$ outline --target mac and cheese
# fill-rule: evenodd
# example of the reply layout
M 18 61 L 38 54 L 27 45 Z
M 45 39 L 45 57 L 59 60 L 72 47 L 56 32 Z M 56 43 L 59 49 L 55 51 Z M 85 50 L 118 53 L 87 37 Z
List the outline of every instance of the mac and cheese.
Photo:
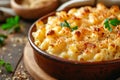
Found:
M 42 50 L 50 54 L 61 57 L 62 58 L 70 60 L 85 61 L 100 61 L 111 60 L 120 58 L 120 25 L 112 26 L 110 25 L 112 29 L 112 31 L 110 31 L 106 28 L 104 26 L 104 22 L 107 18 L 111 19 L 118 18 L 116 19 L 120 20 L 120 11 L 119 6 L 113 5 L 112 7 L 108 8 L 104 5 L 100 3 L 98 3 L 96 7 L 86 6 L 78 8 L 79 9 L 73 8 L 68 11 L 69 12 L 64 11 L 56 12 L 56 14 L 57 15 L 48 17 L 47 23 L 45 23 L 41 21 L 40 20 L 36 22 L 36 26 L 37 30 L 34 32 L 32 34 L 34 38 L 34 43 Z

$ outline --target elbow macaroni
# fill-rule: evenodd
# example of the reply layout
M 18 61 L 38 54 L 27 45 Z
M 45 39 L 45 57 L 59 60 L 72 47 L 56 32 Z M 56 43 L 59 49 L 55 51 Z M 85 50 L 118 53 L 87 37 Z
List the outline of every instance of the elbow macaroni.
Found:
M 108 8 L 104 5 L 100 3 L 98 3 L 96 7 L 93 7 L 87 6 L 76 9 L 77 8 L 70 9 L 67 13 L 66 11 L 56 12 L 56 14 L 57 15 L 48 17 L 48 19 L 47 23 L 44 23 L 41 21 L 36 22 L 37 31 L 36 29 L 36 31 L 32 33 L 34 39 L 34 43 L 42 50 L 48 52 L 46 53 L 61 57 L 62 58 L 70 60 L 83 61 L 100 61 L 111 60 L 120 58 L 120 25 L 118 25 L 115 27 L 113 27 L 113 31 L 111 32 L 110 32 L 102 26 L 104 26 L 104 24 L 103 23 L 106 18 L 116 17 L 117 18 L 120 20 L 120 10 L 118 6 L 113 6 L 110 8 Z M 72 28 L 74 28 L 74 26 L 78 26 L 77 30 L 71 31 L 70 28 L 66 27 L 61 27 L 61 25 L 60 24 L 66 20 L 69 23 Z

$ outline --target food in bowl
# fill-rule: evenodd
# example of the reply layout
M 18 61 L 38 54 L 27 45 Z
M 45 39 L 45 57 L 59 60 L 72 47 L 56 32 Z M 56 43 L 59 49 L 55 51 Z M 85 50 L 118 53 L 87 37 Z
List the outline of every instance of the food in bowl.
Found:
M 50 0 L 52 1 L 46 0 L 23 0 L 21 4 L 23 7 L 28 8 L 34 8 L 45 7 L 45 5 L 48 5 L 55 2 L 57 0 Z
M 12 9 L 16 12 L 15 13 L 25 19 L 27 19 L 34 20 L 39 18 L 55 10 L 58 6 L 59 5 L 58 0 L 10 0 L 11 5 Z
M 39 47 L 42 50 L 48 53 L 49 54 L 57 56 L 68 60 L 88 62 L 103 61 L 118 59 L 120 58 L 120 11 L 119 6 L 113 5 L 112 7 L 108 8 L 104 5 L 102 3 L 98 3 L 96 7 L 86 6 L 78 8 L 79 9 L 73 8 L 68 11 L 69 12 L 64 11 L 56 12 L 56 14 L 57 15 L 48 17 L 48 19 L 46 23 L 40 20 L 35 23 L 36 27 L 36 31 L 34 32 L 32 32 L 32 37 L 33 35 L 35 45 Z

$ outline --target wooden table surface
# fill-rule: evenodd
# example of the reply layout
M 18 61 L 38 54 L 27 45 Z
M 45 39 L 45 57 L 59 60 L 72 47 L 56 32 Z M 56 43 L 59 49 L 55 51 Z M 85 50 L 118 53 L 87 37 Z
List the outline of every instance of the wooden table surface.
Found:
M 24 48 L 27 42 L 28 42 L 27 35 L 28 30 L 31 25 L 34 21 L 29 21 L 21 19 L 19 20 L 21 20 L 20 23 L 20 24 L 24 24 L 23 25 L 21 32 L 17 33 L 9 34 L 7 40 L 6 38 L 5 45 L 2 47 L 0 47 L 0 59 L 4 59 L 5 61 L 10 63 L 11 64 L 12 64 L 14 70 L 13 73 L 7 73 L 7 72 L 3 70 L 4 71 L 0 72 L 0 80 L 33 80 L 31 76 L 29 75 L 24 66 L 23 61 L 22 59 L 23 55 Z M 8 31 L 3 31 L 0 27 L 0 34 L 2 33 L 6 34 L 7 32 Z M 1 22 L 0 26 L 2 24 Z

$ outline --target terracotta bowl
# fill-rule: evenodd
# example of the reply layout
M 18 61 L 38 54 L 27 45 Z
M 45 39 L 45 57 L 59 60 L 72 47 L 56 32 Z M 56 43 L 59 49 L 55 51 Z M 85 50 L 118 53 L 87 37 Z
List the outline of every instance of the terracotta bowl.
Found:
M 53 77 L 57 78 L 59 80 L 59 79 L 62 80 L 110 80 L 119 76 L 120 72 L 120 59 L 107 61 L 95 62 L 82 62 L 66 60 L 49 54 L 43 51 L 37 47 L 34 43 L 32 35 L 32 31 L 33 33 L 36 29 L 35 22 L 30 28 L 28 34 L 29 43 L 30 43 L 34 51 L 34 57 L 36 61 L 39 66 L 40 67 L 47 73 Z M 52 13 L 39 19 L 40 20 L 44 21 L 45 23 L 46 21 L 48 17 L 48 16 L 55 15 L 55 12 Z
M 11 6 L 16 13 L 20 16 L 26 19 L 37 19 L 44 15 L 49 13 L 55 10 L 58 6 L 58 0 L 53 0 L 53 2 L 48 4 L 41 7 L 33 8 L 23 7 L 21 4 L 23 0 L 11 0 L 10 4 L 11 2 Z

